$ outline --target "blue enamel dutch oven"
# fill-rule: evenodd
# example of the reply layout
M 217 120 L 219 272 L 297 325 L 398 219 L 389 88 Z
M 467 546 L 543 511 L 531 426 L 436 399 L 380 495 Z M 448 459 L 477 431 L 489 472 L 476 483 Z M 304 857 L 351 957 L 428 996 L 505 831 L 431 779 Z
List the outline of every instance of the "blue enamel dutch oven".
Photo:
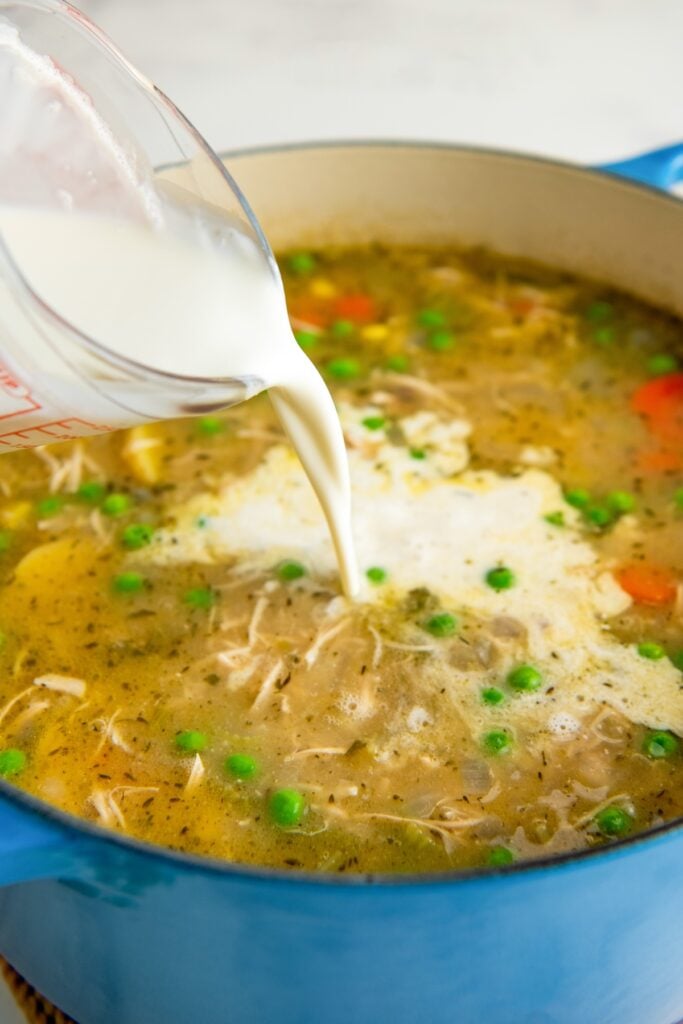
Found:
M 0 783 L 0 953 L 39 990 L 82 1024 L 415 1024 L 671 1024 L 683 1017 L 683 830 L 680 821 L 610 847 L 478 873 L 406 877 L 327 877 L 251 868 L 178 855 L 96 828 Z M 386 240 L 478 242 L 598 276 L 683 313 L 683 204 L 654 189 L 672 186 L 683 168 L 683 147 L 677 146 L 597 171 L 510 154 L 437 146 L 386 144 L 312 146 L 234 156 L 229 161 L 274 245 L 334 241 Z

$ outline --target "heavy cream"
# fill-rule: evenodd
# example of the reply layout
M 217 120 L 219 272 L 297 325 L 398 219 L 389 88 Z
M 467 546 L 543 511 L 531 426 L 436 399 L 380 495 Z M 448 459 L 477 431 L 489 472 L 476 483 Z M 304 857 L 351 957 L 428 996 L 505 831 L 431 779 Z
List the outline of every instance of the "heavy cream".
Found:
M 116 356 L 164 373 L 215 381 L 231 378 L 250 378 L 249 394 L 269 387 L 276 410 L 297 451 L 324 510 L 338 557 L 344 590 L 351 595 L 358 586 L 350 527 L 350 492 L 344 439 L 332 399 L 319 373 L 295 341 L 290 328 L 282 286 L 255 243 L 239 229 L 223 235 L 218 247 L 134 221 L 16 206 L 0 208 L 0 232 L 17 268 L 36 295 L 77 330 Z M 63 359 L 58 328 L 47 326 L 48 344 L 43 346 L 36 389 L 53 395 L 75 406 L 67 411 L 79 416 L 78 396 L 84 370 Z M 8 302 L 0 310 L 0 322 L 14 336 L 30 345 L 34 334 L 27 330 L 22 337 L 21 313 Z M 116 394 L 124 406 L 130 408 L 124 383 Z M 163 380 L 150 378 L 147 388 L 163 388 Z M 111 409 L 103 409 L 103 424 L 111 417 Z M 14 409 L 3 409 L 0 391 L 0 415 Z

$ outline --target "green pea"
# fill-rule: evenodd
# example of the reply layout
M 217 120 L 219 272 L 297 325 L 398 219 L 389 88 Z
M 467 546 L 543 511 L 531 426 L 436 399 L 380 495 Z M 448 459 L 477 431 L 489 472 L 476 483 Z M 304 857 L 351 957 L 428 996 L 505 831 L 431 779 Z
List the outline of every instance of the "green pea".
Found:
M 290 788 L 278 789 L 271 795 L 268 805 L 269 814 L 274 823 L 283 828 L 289 828 L 294 827 L 300 823 L 305 809 L 305 801 L 303 796 L 299 791 Z
M 516 578 L 511 569 L 501 566 L 492 569 L 487 572 L 485 576 L 486 583 L 493 589 L 497 591 L 509 589 L 514 586 L 516 582 Z
M 103 499 L 106 492 L 106 487 L 104 483 L 96 480 L 91 480 L 81 483 L 76 492 L 76 497 L 82 501 L 91 504 L 99 504 Z
M 139 572 L 125 572 L 115 576 L 112 582 L 112 586 L 115 592 L 121 594 L 130 595 L 138 593 L 144 589 L 145 583 L 144 577 Z
M 544 520 L 549 524 L 558 527 L 565 527 L 565 523 L 564 512 L 558 510 L 544 515 Z
M 683 672 L 683 650 L 675 652 L 670 656 L 670 660 L 676 668 Z
M 417 313 L 416 321 L 419 325 L 426 328 L 435 328 L 442 327 L 446 322 L 446 317 L 441 311 L 431 308 L 424 308 Z
M 427 455 L 426 451 L 424 449 L 416 448 L 411 448 L 409 452 L 411 458 L 416 460 L 421 461 L 426 459 Z
M 614 521 L 614 514 L 607 506 L 598 504 L 592 504 L 582 510 L 584 518 L 592 525 L 601 529 L 606 527 Z
M 330 375 L 336 379 L 341 380 L 350 380 L 356 378 L 360 373 L 360 365 L 357 360 L 350 358 L 337 358 L 327 363 L 327 370 Z
M 301 578 L 306 575 L 307 571 L 305 567 L 300 562 L 292 560 L 281 561 L 276 568 L 276 573 L 279 579 L 283 582 L 290 582 Z
M 434 615 L 427 619 L 423 624 L 423 628 L 433 636 L 441 638 L 453 635 L 456 631 L 458 626 L 458 622 L 455 616 L 447 612 L 442 612 Z
M 496 729 L 485 734 L 482 738 L 482 746 L 486 752 L 493 755 L 497 755 L 508 752 L 512 743 L 510 735 L 506 730 Z
M 515 859 L 513 852 L 508 848 L 504 846 L 497 846 L 490 849 L 487 859 L 487 864 L 492 867 L 501 867 L 509 865 L 513 863 Z
M 125 527 L 121 535 L 121 539 L 123 546 L 130 550 L 138 550 L 150 544 L 154 533 L 154 529 L 151 525 L 143 523 L 135 523 Z
M 184 730 L 176 735 L 175 740 L 175 745 L 178 750 L 184 753 L 199 753 L 206 749 L 208 742 L 208 738 L 206 734 L 197 730 Z
M 453 334 L 448 331 L 435 331 L 430 336 L 428 340 L 428 344 L 431 349 L 436 352 L 442 352 L 449 351 L 453 348 L 455 339 Z
M 0 555 L 8 551 L 12 545 L 13 541 L 13 536 L 10 530 L 0 530 Z
M 602 326 L 596 328 L 593 332 L 592 336 L 595 343 L 601 346 L 607 347 L 614 342 L 616 335 L 615 327 L 610 326 Z
M 209 610 L 216 602 L 216 593 L 211 587 L 196 587 L 186 591 L 183 597 L 184 602 L 192 608 L 199 610 Z
M 258 773 L 258 765 L 256 761 L 251 755 L 237 753 L 229 756 L 226 760 L 224 766 L 227 773 L 239 780 L 247 780 L 252 778 Z
M 564 492 L 564 500 L 570 505 L 578 509 L 582 509 L 588 505 L 591 499 L 589 492 L 584 489 L 578 488 Z
M 505 696 L 501 690 L 495 687 L 488 687 L 481 691 L 481 698 L 484 703 L 491 706 L 496 706 L 504 702 Z
M 665 657 L 666 652 L 662 646 L 654 642 L 647 641 L 637 644 L 637 653 L 642 657 L 651 660 L 659 660 Z
M 611 319 L 614 313 L 613 305 L 606 301 L 596 300 L 587 307 L 584 312 L 584 318 L 593 323 L 603 323 Z
M 316 267 L 316 259 L 310 252 L 304 251 L 300 251 L 290 255 L 286 262 L 287 269 L 293 274 L 304 276 L 308 275 L 314 271 Z
M 677 358 L 669 354 L 662 353 L 655 355 L 648 359 L 647 364 L 647 369 L 650 375 L 655 376 L 661 376 L 676 371 L 679 365 Z
M 678 488 L 674 493 L 674 503 L 676 507 L 679 511 L 683 511 L 683 488 Z
M 402 354 L 395 354 L 387 358 L 385 365 L 388 370 L 398 373 L 403 373 L 407 371 L 409 364 L 408 357 Z
M 25 769 L 27 762 L 27 756 L 23 751 L 15 748 L 7 748 L 0 751 L 0 776 L 5 777 L 10 777 L 19 774 Z
M 112 493 L 107 496 L 102 504 L 102 509 L 103 513 L 111 517 L 117 517 L 123 515 L 129 511 L 132 505 L 132 500 L 129 495 L 122 493 Z
M 384 428 L 386 424 L 386 419 L 380 415 L 374 416 L 367 416 L 361 421 L 363 426 L 372 431 L 376 431 Z
M 604 836 L 612 838 L 624 836 L 629 832 L 632 825 L 632 818 L 630 814 L 622 808 L 615 805 L 611 805 L 603 809 L 596 814 L 594 820 L 597 827 Z
M 302 349 L 306 351 L 312 349 L 316 344 L 318 340 L 318 336 L 314 331 L 296 329 L 293 333 L 297 342 Z
M 337 338 L 346 338 L 353 334 L 355 330 L 355 325 L 351 320 L 339 319 L 333 322 L 330 328 L 330 331 L 333 336 Z
M 672 757 L 679 752 L 680 745 L 677 737 L 668 731 L 659 730 L 650 732 L 646 737 L 643 744 L 643 752 L 652 759 L 660 759 Z
M 383 568 L 379 567 L 371 567 L 366 570 L 366 578 L 372 583 L 378 585 L 386 582 L 388 575 L 387 571 Z
M 59 495 L 52 495 L 38 502 L 37 507 L 37 514 L 39 519 L 49 518 L 58 514 L 63 508 L 66 499 Z
M 200 434 L 206 437 L 212 437 L 217 435 L 223 431 L 225 425 L 223 420 L 215 416 L 203 416 L 197 422 L 197 429 Z
M 532 666 L 527 664 L 518 666 L 509 672 L 506 680 L 509 686 L 520 692 L 532 692 L 538 690 L 542 683 L 543 679 L 542 675 L 539 670 Z
M 613 512 L 619 515 L 625 514 L 632 511 L 635 507 L 636 503 L 635 497 L 630 493 L 623 491 L 614 491 L 607 495 L 606 502 L 607 507 Z

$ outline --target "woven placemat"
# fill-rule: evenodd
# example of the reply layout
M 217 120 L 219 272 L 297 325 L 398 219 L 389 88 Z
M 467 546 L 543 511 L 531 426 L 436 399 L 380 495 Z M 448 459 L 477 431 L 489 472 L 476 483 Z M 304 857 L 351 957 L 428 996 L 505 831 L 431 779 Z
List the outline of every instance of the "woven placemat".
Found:
M 68 1017 L 35 990 L 29 983 L 4 960 L 0 956 L 0 970 L 14 997 L 21 1011 L 25 1014 L 28 1024 L 75 1024 L 72 1018 Z

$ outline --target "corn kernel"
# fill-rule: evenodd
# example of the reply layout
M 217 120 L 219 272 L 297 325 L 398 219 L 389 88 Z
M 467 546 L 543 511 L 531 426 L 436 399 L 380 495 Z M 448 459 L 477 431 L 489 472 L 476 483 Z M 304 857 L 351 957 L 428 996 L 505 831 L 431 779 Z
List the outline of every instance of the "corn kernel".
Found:
M 142 425 L 128 430 L 121 454 L 122 458 L 137 481 L 150 485 L 158 483 L 161 475 L 162 440 L 155 425 Z
M 31 502 L 27 501 L 18 501 L 5 506 L 0 513 L 0 521 L 4 527 L 14 530 L 19 529 L 27 524 L 31 518 L 33 511 L 33 506 Z
M 310 283 L 309 288 L 309 292 L 313 297 L 324 300 L 334 298 L 337 294 L 337 287 L 329 280 L 324 278 L 316 277 Z
M 365 340 L 373 342 L 377 342 L 385 340 L 389 334 L 389 329 L 386 324 L 377 323 L 366 325 L 361 330 L 361 337 Z

